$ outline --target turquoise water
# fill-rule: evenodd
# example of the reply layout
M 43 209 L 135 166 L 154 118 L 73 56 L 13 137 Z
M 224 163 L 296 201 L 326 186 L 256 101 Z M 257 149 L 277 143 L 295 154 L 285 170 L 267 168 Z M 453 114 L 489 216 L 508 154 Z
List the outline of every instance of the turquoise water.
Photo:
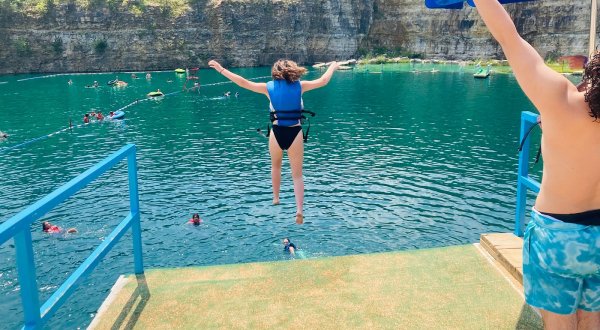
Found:
M 382 74 L 338 72 L 327 87 L 305 94 L 305 107 L 316 112 L 305 154 L 305 225 L 294 225 L 295 207 L 289 167 L 284 160 L 281 205 L 271 207 L 270 166 L 266 140 L 255 128 L 267 126 L 267 98 L 227 84 L 203 87 L 199 93 L 180 93 L 160 99 L 135 104 L 126 109 L 126 120 L 118 123 L 106 122 L 77 127 L 19 148 L 0 153 L 0 222 L 7 219 L 129 142 L 137 144 L 145 264 L 147 268 L 208 265 L 285 259 L 280 239 L 287 236 L 305 252 L 306 258 L 424 248 L 476 242 L 481 233 L 513 231 L 513 224 L 520 111 L 535 111 L 511 75 L 494 75 L 488 80 L 477 80 L 457 66 L 438 66 L 439 72 L 414 73 L 411 65 L 384 66 Z M 153 73 L 153 78 L 133 80 L 127 73 L 118 76 L 130 85 L 119 90 L 105 85 L 116 74 L 68 75 L 18 81 L 32 76 L 0 76 L 0 130 L 12 135 L 0 144 L 0 150 L 68 127 L 69 120 L 78 126 L 84 113 L 94 110 L 105 114 L 144 97 L 146 93 L 160 88 L 165 93 L 179 91 L 185 79 L 170 72 Z M 40 224 L 32 226 L 41 299 L 45 300 L 91 252 L 128 212 L 128 194 L 124 162 L 43 218 L 63 227 L 77 227 L 79 234 L 54 237 L 42 233 Z M 119 274 L 132 272 L 131 238 L 126 236 L 51 321 L 50 327 L 71 328 L 87 326 Z M 11 242 L 0 247 L 0 309 L 7 328 L 19 328 L 22 318 L 14 261 L 14 249 Z M 201 70 L 202 85 L 225 81 L 215 71 Z M 249 78 L 269 75 L 268 68 L 233 70 Z M 197 211 L 205 222 L 199 228 L 184 224 Z M 219 98 L 225 91 L 240 92 L 239 98 Z M 99 89 L 86 89 L 95 79 L 101 83 Z M 307 79 L 318 77 L 318 71 L 311 71 Z M 433 66 L 418 66 L 425 71 Z

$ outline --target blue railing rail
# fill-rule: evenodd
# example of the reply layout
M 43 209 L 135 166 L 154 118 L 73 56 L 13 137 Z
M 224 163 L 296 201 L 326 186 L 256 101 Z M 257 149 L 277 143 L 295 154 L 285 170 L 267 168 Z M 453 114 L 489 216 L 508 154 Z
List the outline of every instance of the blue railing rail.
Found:
M 540 187 L 540 183 L 530 177 L 529 176 L 530 141 L 531 137 L 528 133 L 537 123 L 538 115 L 531 112 L 525 111 L 521 113 L 520 142 L 526 137 L 521 151 L 519 155 L 517 189 L 517 198 L 515 220 L 515 229 L 514 234 L 517 236 L 523 236 L 524 230 L 524 224 L 526 207 L 527 189 L 531 190 L 536 193 L 539 193 Z
M 58 309 L 74 291 L 79 283 L 97 266 L 102 259 L 114 246 L 131 226 L 133 239 L 134 268 L 135 274 L 143 274 L 143 268 L 138 190 L 137 179 L 136 148 L 134 144 L 128 144 L 110 156 L 19 213 L 0 225 L 0 245 L 14 237 L 17 268 L 24 315 L 24 329 L 39 329 Z M 48 212 L 120 162 L 127 157 L 130 205 L 130 212 L 125 218 L 67 279 L 45 303 L 40 307 L 30 225 Z

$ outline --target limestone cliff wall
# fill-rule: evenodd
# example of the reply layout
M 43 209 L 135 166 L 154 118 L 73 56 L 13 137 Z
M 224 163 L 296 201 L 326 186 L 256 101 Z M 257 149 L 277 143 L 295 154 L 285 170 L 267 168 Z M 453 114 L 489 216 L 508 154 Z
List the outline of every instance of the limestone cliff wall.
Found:
M 470 7 L 462 10 L 424 10 L 421 4 L 417 6 L 413 0 L 378 0 L 376 4 L 373 23 L 366 39 L 366 48 L 380 47 L 385 48 L 401 47 L 412 52 L 426 54 L 430 57 L 469 58 L 503 58 L 502 50 L 492 38 L 475 9 Z M 549 56 L 555 58 L 567 54 L 587 54 L 590 20 L 590 3 L 586 1 L 545 0 L 505 6 L 511 15 L 521 35 L 537 49 L 544 57 Z
M 177 67 L 206 66 L 207 59 L 216 58 L 231 66 L 248 66 L 269 65 L 277 58 L 288 57 L 303 63 L 351 58 L 370 52 L 418 53 L 431 57 L 461 58 L 502 57 L 501 51 L 473 9 L 457 11 L 424 9 L 423 0 L 187 0 L 184 10 L 176 13 L 157 6 L 135 7 L 135 0 L 116 5 L 78 6 L 74 0 L 55 5 L 55 0 L 46 0 L 48 5 L 42 15 L 19 11 L 6 5 L 11 0 L 0 0 L 0 73 L 33 72 L 64 72 L 171 69 Z M 586 54 L 590 13 L 589 4 L 564 0 L 546 0 L 507 6 L 520 32 L 544 55 Z

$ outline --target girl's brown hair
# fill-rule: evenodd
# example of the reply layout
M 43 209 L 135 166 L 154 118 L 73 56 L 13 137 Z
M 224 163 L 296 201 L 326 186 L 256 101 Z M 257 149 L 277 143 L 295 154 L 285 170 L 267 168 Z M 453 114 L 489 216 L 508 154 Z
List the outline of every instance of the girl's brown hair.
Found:
M 278 80 L 286 80 L 287 82 L 291 82 L 298 81 L 302 75 L 303 75 L 308 71 L 303 67 L 299 66 L 296 62 L 289 60 L 282 60 L 275 62 L 272 68 L 272 75 L 273 79 Z

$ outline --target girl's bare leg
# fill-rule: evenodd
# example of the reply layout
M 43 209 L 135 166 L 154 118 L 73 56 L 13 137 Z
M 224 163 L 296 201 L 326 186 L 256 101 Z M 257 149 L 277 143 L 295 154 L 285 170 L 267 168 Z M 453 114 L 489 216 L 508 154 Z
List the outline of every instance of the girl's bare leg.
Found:
M 290 163 L 291 168 L 294 187 L 294 190 L 297 208 L 296 223 L 301 224 L 303 223 L 303 211 L 304 189 L 303 176 L 302 172 L 303 160 L 303 152 L 304 152 L 302 131 L 300 131 L 296 137 L 294 141 L 288 150 L 288 155 Z
M 282 164 L 283 150 L 279 146 L 272 131 L 269 137 L 269 150 L 271 158 L 271 175 L 272 179 L 273 201 L 273 205 L 276 205 L 280 203 L 279 197 L 281 181 L 281 172 Z

